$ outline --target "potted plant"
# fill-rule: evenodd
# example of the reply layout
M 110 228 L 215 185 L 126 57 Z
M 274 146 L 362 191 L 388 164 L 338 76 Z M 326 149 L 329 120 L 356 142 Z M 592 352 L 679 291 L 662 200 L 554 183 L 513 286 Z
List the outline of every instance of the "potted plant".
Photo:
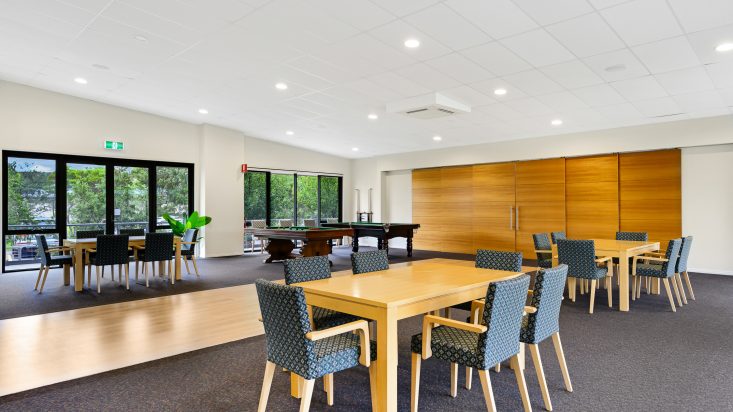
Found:
M 168 222 L 174 235 L 182 237 L 188 229 L 198 229 L 210 223 L 212 218 L 207 216 L 199 215 L 197 211 L 195 211 L 184 221 L 179 221 L 171 217 L 168 213 L 163 214 L 163 218 Z

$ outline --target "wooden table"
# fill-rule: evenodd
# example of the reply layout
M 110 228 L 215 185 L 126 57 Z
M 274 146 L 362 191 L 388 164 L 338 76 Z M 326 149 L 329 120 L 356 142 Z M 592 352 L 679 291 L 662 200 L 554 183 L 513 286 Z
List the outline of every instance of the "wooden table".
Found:
M 660 242 L 630 241 L 626 241 L 607 239 L 593 239 L 597 256 L 609 257 L 615 257 L 619 259 L 619 311 L 629 311 L 629 258 L 653 251 L 659 250 Z M 557 266 L 558 262 L 557 253 L 557 245 L 552 244 L 553 266 Z
M 489 283 L 516 277 L 523 273 L 474 268 L 474 262 L 445 259 L 432 259 L 391 265 L 388 270 L 357 275 L 352 275 L 350 271 L 336 272 L 332 278 L 294 284 L 303 288 L 308 304 L 375 320 L 377 331 L 377 393 L 376 397 L 377 411 L 397 411 L 397 364 L 398 320 L 427 313 L 486 296 Z M 528 267 L 526 271 L 535 271 L 535 267 Z
M 64 239 L 63 245 L 72 249 L 73 253 L 76 257 L 74 264 L 75 279 L 74 282 L 74 288 L 77 293 L 83 291 L 84 271 L 84 261 L 83 257 L 86 250 L 92 248 L 96 248 L 97 238 L 81 238 L 79 239 Z M 175 259 L 175 280 L 181 280 L 181 238 L 174 235 Z M 145 246 L 145 236 L 129 236 L 129 246 Z M 70 281 L 69 273 L 66 269 L 64 272 L 64 285 L 69 285 Z M 159 273 L 163 273 L 162 262 Z
M 253 235 L 261 239 L 268 239 L 268 244 L 266 249 L 270 255 L 265 261 L 265 263 L 270 263 L 287 259 L 292 259 L 297 257 L 292 252 L 295 247 L 294 242 L 299 241 L 303 242 L 303 246 L 300 250 L 300 255 L 304 257 L 321 256 L 326 256 L 332 253 L 332 240 L 336 239 L 340 239 L 346 236 L 353 236 L 354 230 L 347 228 L 320 228 L 298 227 L 292 227 L 288 228 L 257 228 L 252 231 Z

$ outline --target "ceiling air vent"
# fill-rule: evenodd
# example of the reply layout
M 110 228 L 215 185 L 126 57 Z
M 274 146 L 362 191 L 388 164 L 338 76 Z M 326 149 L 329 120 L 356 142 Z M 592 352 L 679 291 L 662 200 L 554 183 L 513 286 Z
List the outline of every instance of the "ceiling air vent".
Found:
M 433 93 L 427 95 L 419 96 L 399 101 L 388 103 L 386 107 L 387 112 L 403 114 L 411 118 L 422 119 L 429 119 L 449 116 L 461 113 L 467 113 L 471 111 L 471 107 L 467 105 L 437 93 Z

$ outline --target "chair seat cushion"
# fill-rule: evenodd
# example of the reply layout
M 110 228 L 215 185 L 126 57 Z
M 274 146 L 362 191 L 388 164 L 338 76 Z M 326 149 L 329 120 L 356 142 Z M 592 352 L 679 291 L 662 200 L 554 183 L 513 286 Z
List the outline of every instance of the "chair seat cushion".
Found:
M 355 316 L 319 307 L 312 307 L 313 315 L 313 320 L 316 330 L 324 329 L 352 322 L 361 319 Z
M 351 333 L 345 333 L 319 340 L 314 342 L 314 349 L 316 358 L 315 362 L 316 366 L 315 376 L 305 378 L 314 378 L 341 371 L 359 365 L 359 358 L 361 350 L 359 342 L 359 335 Z M 370 357 L 372 361 L 376 360 L 377 348 L 375 341 L 370 341 Z
M 145 257 L 146 253 L 145 254 L 145 249 L 139 249 L 137 252 L 138 260 L 142 261 L 146 261 Z M 175 252 L 173 249 L 171 252 L 171 259 L 175 257 Z
M 663 277 L 667 277 L 663 274 L 662 265 L 652 264 L 637 264 L 636 270 L 636 274 L 642 276 Z
M 97 256 L 94 252 L 89 255 L 89 262 L 92 266 L 96 266 L 99 265 L 98 262 Z M 128 256 L 128 260 L 131 262 L 134 262 L 134 257 L 132 256 Z M 125 264 L 129 262 L 117 262 L 119 263 L 114 263 L 117 264 Z M 105 265 L 110 265 L 107 263 L 105 263 Z
M 432 337 L 431 346 L 433 354 L 436 358 L 457 363 L 463 366 L 475 367 L 481 369 L 485 369 L 483 363 L 483 357 L 478 352 L 478 344 L 479 334 L 455 328 L 443 326 L 432 329 Z M 411 344 L 411 349 L 413 353 L 422 353 L 423 334 L 412 335 Z
M 608 272 L 608 268 L 604 266 L 605 267 L 597 267 L 595 273 L 588 277 L 582 276 L 575 276 L 572 274 L 568 274 L 568 276 L 573 277 L 585 279 L 600 279 L 604 278 L 607 274 Z

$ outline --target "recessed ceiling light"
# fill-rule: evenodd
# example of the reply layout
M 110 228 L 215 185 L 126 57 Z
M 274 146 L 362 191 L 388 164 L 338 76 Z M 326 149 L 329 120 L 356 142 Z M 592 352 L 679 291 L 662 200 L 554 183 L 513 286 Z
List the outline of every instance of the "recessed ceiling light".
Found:
M 728 43 L 723 43 L 718 45 L 715 49 L 718 52 L 728 52 L 733 50 L 733 43 L 727 42 Z
M 563 121 L 560 119 L 555 119 L 551 121 L 551 124 L 554 126 L 558 126 L 563 124 Z
M 436 141 L 442 141 L 442 137 L 438 135 L 434 135 L 436 136 L 433 136 L 433 140 Z
M 622 64 L 615 64 L 617 65 L 612 65 L 605 68 L 605 71 L 610 72 L 620 72 L 626 70 L 626 65 Z
M 291 136 L 295 134 L 292 130 L 288 130 L 284 133 L 287 133 L 285 134 Z
M 284 83 L 280 82 L 281 83 L 276 83 L 275 86 L 278 90 L 286 90 L 288 89 L 288 85 Z
M 378 119 L 378 115 L 373 113 L 370 113 L 368 116 L 368 117 L 370 120 L 374 120 Z
M 109 70 L 109 67 L 105 65 L 99 64 L 92 64 L 92 68 L 93 67 L 97 69 L 104 70 Z
M 147 37 L 146 37 L 142 35 L 136 35 L 135 34 L 134 39 L 139 41 L 142 42 L 146 42 L 148 41 Z
M 86 84 L 89 82 L 84 78 L 80 77 L 76 77 L 74 80 L 76 83 L 85 85 Z
M 207 114 L 209 113 L 207 109 L 203 108 L 200 108 L 198 111 L 198 113 L 203 114 Z
M 357 152 L 359 151 L 359 148 L 357 147 L 352 147 L 351 151 L 352 149 L 352 151 Z
M 495 89 L 494 92 L 495 95 L 505 95 L 507 94 L 507 90 L 502 88 L 497 88 L 499 89 Z
M 408 48 L 416 48 L 420 46 L 420 41 L 416 39 L 412 38 L 405 40 L 404 45 Z

